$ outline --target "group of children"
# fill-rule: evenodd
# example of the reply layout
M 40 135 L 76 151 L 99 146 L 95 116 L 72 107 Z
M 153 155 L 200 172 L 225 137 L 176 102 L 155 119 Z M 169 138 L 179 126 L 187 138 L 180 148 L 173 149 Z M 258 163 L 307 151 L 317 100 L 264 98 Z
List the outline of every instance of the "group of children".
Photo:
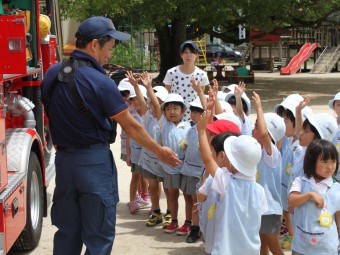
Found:
M 169 234 L 174 233 L 185 236 L 188 243 L 192 243 L 198 240 L 202 233 L 205 241 L 205 252 L 209 254 L 270 254 L 283 254 L 279 239 L 283 221 L 285 222 L 288 232 L 283 243 L 283 248 L 292 248 L 293 254 L 317 254 L 338 255 L 340 224 L 340 191 L 338 167 L 339 163 L 339 156 L 338 152 L 340 135 L 340 92 L 328 103 L 337 115 L 336 119 L 328 114 L 313 114 L 308 105 L 311 99 L 295 94 L 290 95 L 277 105 L 272 113 L 264 113 L 259 95 L 253 91 L 252 100 L 256 114 L 254 129 L 249 116 L 252 102 L 245 93 L 245 84 L 225 86 L 219 92 L 217 80 L 213 80 L 213 86 L 209 88 L 208 95 L 204 95 L 206 77 L 195 69 L 194 61 L 197 55 L 197 47 L 192 41 L 185 41 L 179 49 L 184 64 L 168 71 L 165 82 L 167 89 L 161 86 L 152 87 L 152 78 L 146 71 L 137 78 L 131 73 L 117 86 L 130 106 L 130 111 L 135 119 L 141 123 L 154 140 L 176 152 L 182 164 L 175 168 L 160 162 L 155 155 L 127 137 L 122 130 L 121 139 L 121 157 L 131 167 L 130 198 L 128 205 L 129 211 L 134 214 L 142 207 L 151 206 L 151 213 L 145 226 L 151 227 L 163 223 L 164 232 Z M 179 226 L 178 217 L 179 197 L 181 189 L 185 202 L 185 220 L 183 226 Z M 181 92 L 191 91 L 186 98 L 196 98 L 188 103 L 180 94 L 173 93 L 172 86 L 181 86 Z M 163 189 L 165 194 L 167 207 L 162 214 L 159 201 Z M 190 121 L 182 121 L 185 114 Z M 150 195 L 151 205 L 148 200 Z

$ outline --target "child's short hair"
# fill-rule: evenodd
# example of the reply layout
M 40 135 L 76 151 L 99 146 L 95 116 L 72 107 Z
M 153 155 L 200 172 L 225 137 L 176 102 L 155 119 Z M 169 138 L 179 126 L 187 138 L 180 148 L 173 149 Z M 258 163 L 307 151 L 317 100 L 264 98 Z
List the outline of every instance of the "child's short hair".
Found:
M 334 144 L 327 140 L 323 139 L 316 139 L 318 140 L 313 140 L 307 147 L 303 165 L 304 172 L 306 176 L 306 177 L 311 178 L 311 177 L 316 175 L 316 164 L 318 159 L 321 158 L 322 160 L 326 160 L 330 159 L 336 161 L 336 167 L 335 171 L 333 175 L 334 177 L 337 173 L 337 171 L 339 160 L 339 156 L 336 148 Z
M 120 93 L 122 96 L 123 97 L 129 97 L 130 94 L 130 90 L 122 90 L 124 91 L 120 91 Z
M 220 152 L 224 151 L 224 142 L 228 137 L 233 136 L 239 136 L 239 134 L 234 132 L 222 132 L 214 137 L 211 142 L 211 146 L 212 146 L 216 153 L 217 155 Z
M 243 112 L 247 114 L 248 114 L 248 108 L 247 104 L 243 98 L 241 98 L 242 102 Z M 236 100 L 235 96 L 231 96 L 228 100 L 227 102 L 231 105 L 236 105 Z
M 190 106 L 189 110 L 190 108 L 190 111 L 194 111 L 202 113 L 205 111 L 201 108 L 193 106 Z
M 164 105 L 163 110 L 170 105 L 175 105 L 179 106 L 183 109 L 185 109 L 185 105 L 184 107 L 183 103 L 175 101 L 173 102 L 168 102 L 164 103 Z
M 306 129 L 308 126 L 312 132 L 313 132 L 315 136 L 314 139 L 321 139 L 321 137 L 319 133 L 315 127 L 310 123 L 308 119 L 306 119 L 303 123 L 303 129 Z
M 293 122 L 293 127 L 295 127 L 295 117 L 293 113 L 292 114 L 291 110 L 287 109 L 285 109 L 285 114 L 288 119 L 292 122 Z

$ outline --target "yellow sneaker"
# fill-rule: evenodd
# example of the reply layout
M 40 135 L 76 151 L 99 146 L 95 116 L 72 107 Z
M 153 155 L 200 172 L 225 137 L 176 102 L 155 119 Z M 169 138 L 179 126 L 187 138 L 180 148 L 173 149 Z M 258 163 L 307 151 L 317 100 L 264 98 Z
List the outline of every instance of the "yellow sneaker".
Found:
M 146 224 L 146 226 L 151 227 L 155 226 L 163 222 L 163 219 L 162 214 L 155 213 L 154 212 L 148 220 Z
M 285 236 L 283 241 L 281 245 L 281 248 L 284 249 L 289 249 L 291 248 L 291 244 L 293 237 L 293 236 L 288 235 L 286 236 Z

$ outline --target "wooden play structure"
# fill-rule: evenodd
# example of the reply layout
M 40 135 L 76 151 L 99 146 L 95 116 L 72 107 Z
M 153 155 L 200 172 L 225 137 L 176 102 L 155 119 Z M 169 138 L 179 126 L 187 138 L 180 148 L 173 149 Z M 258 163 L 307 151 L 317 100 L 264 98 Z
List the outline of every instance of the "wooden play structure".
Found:
M 282 75 L 294 74 L 300 70 L 303 65 L 305 71 L 307 71 L 307 61 L 314 61 L 313 69 L 309 70 L 312 73 L 328 73 L 337 68 L 337 64 L 340 57 L 340 26 L 332 24 L 318 29 L 304 28 L 299 28 L 277 31 L 277 34 L 269 34 L 259 31 L 250 31 L 250 37 L 251 39 L 244 55 L 249 54 L 248 64 L 250 64 L 252 70 L 267 70 L 274 71 L 274 69 L 278 69 Z M 245 58 L 240 62 L 245 66 Z

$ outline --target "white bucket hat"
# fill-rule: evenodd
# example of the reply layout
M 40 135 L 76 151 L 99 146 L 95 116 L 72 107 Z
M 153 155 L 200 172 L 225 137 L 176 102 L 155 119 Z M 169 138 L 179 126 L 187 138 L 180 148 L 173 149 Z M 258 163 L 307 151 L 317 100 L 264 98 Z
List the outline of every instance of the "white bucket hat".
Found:
M 156 98 L 157 96 L 163 103 L 168 95 L 168 90 L 163 86 L 156 86 L 152 89 L 155 91 Z
M 233 111 L 232 107 L 228 102 L 224 101 L 220 101 L 220 104 L 223 112 L 229 113 L 229 112 L 233 113 Z
M 224 100 L 222 101 L 224 101 L 226 97 L 227 93 L 220 91 L 218 91 L 217 94 L 217 99 L 220 101 Z
M 226 93 L 224 92 L 227 88 L 229 91 L 234 91 L 235 89 L 238 85 L 236 84 L 232 84 L 230 85 L 226 85 L 221 87 L 221 92 L 222 92 Z
M 242 135 L 238 137 L 234 136 L 231 136 L 226 139 L 224 143 L 224 150 L 231 164 L 241 173 L 247 176 L 253 176 L 255 177 L 257 169 L 257 164 L 260 162 L 262 154 L 261 150 L 261 146 L 256 139 L 250 136 Z
M 284 121 L 285 120 L 278 115 L 274 113 L 265 113 L 264 116 L 265 121 L 268 129 L 268 131 L 272 139 L 274 140 L 275 144 L 282 139 L 285 134 L 286 128 Z
M 251 103 L 249 98 L 246 94 L 245 92 L 244 92 L 241 97 L 245 102 L 247 106 L 248 111 L 247 112 L 247 116 L 249 116 L 251 109 Z M 227 103 L 229 99 L 233 96 L 234 96 L 234 91 L 230 91 L 232 92 L 227 93 L 225 99 L 225 100 Z
M 123 78 L 125 79 L 122 79 L 119 83 L 118 87 L 119 91 L 125 91 L 129 90 L 131 94 L 131 92 L 135 89 L 134 88 L 130 82 L 129 82 L 128 78 Z
M 336 134 L 338 129 L 338 126 L 335 118 L 330 115 L 331 114 L 325 113 L 315 114 L 308 114 L 307 117 L 308 121 L 316 128 L 321 138 L 330 141 L 332 141 Z
M 219 115 L 214 115 L 214 117 L 218 120 L 222 120 L 222 119 L 230 121 L 236 124 L 239 128 L 241 131 L 242 127 L 241 120 L 232 112 L 224 112 L 226 113 L 217 114 Z
M 187 108 L 187 107 L 184 101 L 183 97 L 178 94 L 171 94 L 173 93 L 169 94 L 168 95 L 164 101 L 161 105 L 161 110 L 164 111 L 164 107 L 166 103 L 173 102 L 178 102 L 183 104 L 184 110 L 188 109 Z
M 204 110 L 199 97 L 195 98 L 192 102 L 189 103 L 190 106 L 199 108 L 203 110 Z
M 144 98 L 147 99 L 147 91 L 145 87 L 141 85 L 138 85 L 139 88 Z M 136 93 L 134 89 L 134 87 L 132 91 L 130 91 L 130 95 L 129 95 L 128 99 L 136 97 Z
M 330 108 L 334 110 L 334 101 L 339 100 L 340 100 L 340 92 L 338 92 L 334 97 L 334 99 L 330 100 L 328 104 Z
M 279 104 L 278 104 L 274 107 L 274 111 L 277 113 L 278 111 L 278 109 L 281 105 L 286 111 L 286 109 L 290 110 L 295 118 L 296 118 L 296 108 L 298 105 L 303 99 L 303 97 L 298 94 L 293 94 L 289 96 Z M 307 115 L 311 114 L 312 112 L 311 108 L 307 106 L 305 106 L 302 110 L 302 114 L 303 120 L 305 120 Z M 301 101 L 298 101 L 299 100 Z

